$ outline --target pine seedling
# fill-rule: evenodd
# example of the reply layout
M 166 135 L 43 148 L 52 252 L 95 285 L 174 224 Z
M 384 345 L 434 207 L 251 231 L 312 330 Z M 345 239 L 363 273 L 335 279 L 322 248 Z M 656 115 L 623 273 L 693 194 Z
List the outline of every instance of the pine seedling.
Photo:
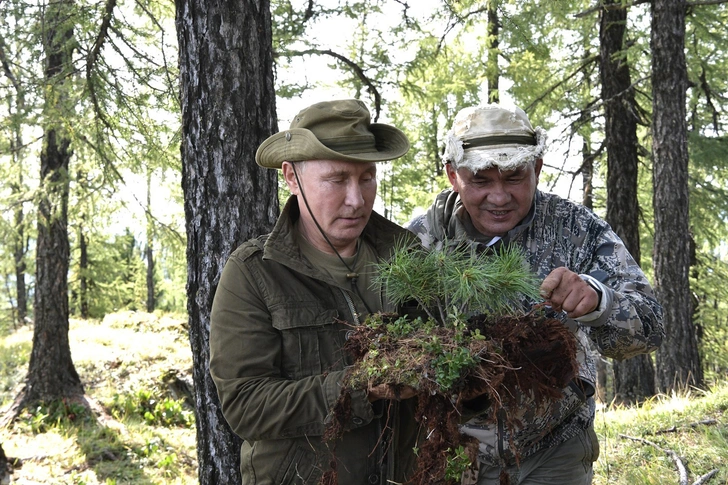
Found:
M 490 252 L 476 252 L 472 246 L 447 241 L 440 246 L 431 249 L 403 244 L 397 246 L 390 260 L 379 263 L 375 270 L 375 284 L 381 284 L 388 298 L 397 305 L 413 299 L 425 310 L 429 317 L 444 326 L 453 324 L 453 319 L 477 315 L 492 317 L 521 315 L 527 312 L 525 303 L 539 299 L 537 278 L 529 269 L 522 250 L 516 247 L 510 247 Z

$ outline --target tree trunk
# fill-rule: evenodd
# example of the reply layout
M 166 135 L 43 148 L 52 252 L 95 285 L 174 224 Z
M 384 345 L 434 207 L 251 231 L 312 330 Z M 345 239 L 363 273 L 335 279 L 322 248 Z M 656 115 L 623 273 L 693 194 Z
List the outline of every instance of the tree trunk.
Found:
M 654 0 L 652 4 L 652 26 L 651 33 L 653 101 L 653 170 L 655 230 L 653 259 L 657 295 L 663 306 L 666 337 L 656 356 L 658 385 L 663 392 L 693 386 L 703 386 L 703 377 L 694 325 L 692 321 L 692 307 L 689 283 L 690 252 L 687 131 L 686 110 L 687 71 L 684 50 L 685 26 L 685 0 Z
M 18 325 L 24 325 L 27 317 L 28 308 L 27 303 L 27 291 L 25 278 L 27 267 L 25 259 L 26 252 L 24 212 L 21 204 L 19 204 L 15 211 L 15 224 L 16 232 L 13 242 L 13 250 L 16 285 L 16 321 Z M 20 185 L 22 188 L 22 181 Z
M 34 305 L 34 334 L 27 379 L 20 407 L 25 407 L 33 403 L 83 396 L 84 390 L 72 361 L 69 342 L 69 317 L 68 276 L 70 255 L 67 218 L 69 189 L 69 161 L 71 157 L 70 141 L 61 127 L 54 124 L 58 114 L 55 110 L 67 100 L 64 83 L 71 69 L 73 37 L 73 25 L 69 23 L 67 14 L 74 7 L 70 1 L 60 1 L 49 5 L 44 19 L 44 48 L 46 56 L 45 79 L 52 92 L 46 103 L 47 128 L 44 133 L 44 144 L 41 156 L 41 194 L 38 206 L 38 230 L 36 252 L 36 283 Z
M 151 213 L 152 208 L 151 203 L 151 183 L 152 173 L 148 170 L 147 175 L 146 220 L 146 239 L 145 256 L 147 264 L 146 267 L 146 286 L 147 292 L 146 305 L 146 309 L 148 313 L 154 312 L 156 304 L 154 274 L 154 261 L 153 248 L 154 232 L 153 219 Z
M 605 135 L 607 151 L 607 205 L 606 220 L 620 237 L 636 261 L 640 264 L 639 211 L 637 196 L 638 164 L 637 113 L 634 91 L 631 86 L 630 69 L 623 49 L 627 27 L 627 8 L 601 9 L 600 34 L 600 70 L 602 86 L 602 97 L 605 107 Z M 613 362 L 615 397 L 620 402 L 635 403 L 655 394 L 654 371 L 650 355 L 640 355 L 627 360 Z
M 0 483 L 10 483 L 11 479 L 10 474 L 11 476 L 10 470 L 11 470 L 9 462 L 1 443 L 0 444 Z
M 488 100 L 489 103 L 500 103 L 499 84 L 500 71 L 498 66 L 499 50 L 499 35 L 500 23 L 497 8 L 497 2 L 494 0 L 488 2 L 487 18 L 488 20 L 487 26 L 488 32 L 487 42 L 488 52 L 487 64 Z
M 222 415 L 214 384 L 209 374 L 209 323 L 211 305 L 221 272 L 229 254 L 242 242 L 272 229 L 278 213 L 277 176 L 275 171 L 260 168 L 255 164 L 254 155 L 260 143 L 277 130 L 272 61 L 272 33 L 269 1 L 209 2 L 202 0 L 176 0 L 176 22 L 179 45 L 183 134 L 182 146 L 183 184 L 187 240 L 188 284 L 188 309 L 197 413 L 197 447 L 200 484 L 240 484 L 239 457 L 240 439 L 233 434 Z
M 587 137 L 583 137 L 582 162 L 580 170 L 582 175 L 582 205 L 593 210 L 593 187 L 594 157 Z M 596 393 L 596 398 L 599 402 L 606 403 L 608 396 L 608 368 L 606 359 L 598 351 L 591 342 L 589 352 L 591 352 L 595 362 L 597 372 Z
M 86 237 L 84 233 L 84 226 L 79 226 L 79 248 L 80 252 L 79 263 L 79 272 L 80 276 L 79 287 L 79 305 L 81 318 L 85 319 L 89 318 L 88 285 L 88 275 L 89 271 L 88 254 L 88 245 Z

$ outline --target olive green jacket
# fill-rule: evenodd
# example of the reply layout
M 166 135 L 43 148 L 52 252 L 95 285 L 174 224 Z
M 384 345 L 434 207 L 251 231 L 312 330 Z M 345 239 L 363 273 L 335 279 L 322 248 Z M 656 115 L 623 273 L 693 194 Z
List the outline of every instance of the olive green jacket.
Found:
M 312 265 L 301 253 L 294 240 L 293 225 L 299 214 L 297 198 L 289 199 L 271 234 L 247 241 L 235 250 L 226 264 L 214 298 L 210 330 L 210 372 L 216 385 L 224 416 L 232 428 L 244 441 L 241 452 L 242 484 L 316 484 L 334 462 L 339 483 L 343 485 L 386 484 L 388 479 L 404 483 L 414 464 L 417 424 L 414 420 L 415 399 L 398 402 L 379 401 L 372 406 L 363 390 L 352 393 L 352 414 L 342 438 L 330 443 L 321 440 L 332 409 L 341 391 L 340 383 L 351 360 L 343 350 L 349 323 L 359 323 L 366 316 L 357 314 L 355 308 L 361 308 L 361 301 L 350 289 L 338 286 L 332 278 Z M 362 235 L 382 259 L 388 257 L 397 239 L 414 237 L 408 232 L 374 212 Z M 393 311 L 383 303 L 382 311 Z

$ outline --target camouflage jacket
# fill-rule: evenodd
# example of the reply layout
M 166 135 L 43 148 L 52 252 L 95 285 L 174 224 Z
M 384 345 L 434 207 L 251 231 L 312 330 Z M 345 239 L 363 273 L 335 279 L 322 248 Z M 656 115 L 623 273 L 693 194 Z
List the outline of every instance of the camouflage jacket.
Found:
M 503 423 L 487 424 L 487 417 L 473 419 L 463 427 L 463 432 L 480 439 L 480 461 L 490 466 L 513 463 L 516 456 L 524 458 L 542 449 L 563 443 L 593 424 L 595 406 L 593 398 L 596 377 L 596 365 L 590 349 L 590 341 L 602 355 L 619 360 L 654 351 L 663 339 L 662 311 L 644 274 L 610 226 L 586 208 L 555 195 L 537 191 L 529 215 L 495 244 L 518 245 L 525 250 L 531 269 L 543 279 L 555 268 L 564 266 L 581 275 L 587 275 L 601 283 L 603 312 L 596 318 L 586 315 L 576 320 L 569 319 L 562 313 L 557 316 L 575 333 L 578 344 L 579 379 L 563 390 L 563 399 L 538 408 L 530 402 L 527 390 L 522 396 L 523 404 L 517 412 L 523 424 L 519 429 L 505 429 Z M 413 219 L 407 227 L 428 247 L 448 239 L 475 239 L 474 244 L 482 244 L 463 221 L 469 219 L 456 192 L 448 189 L 440 193 L 426 213 Z

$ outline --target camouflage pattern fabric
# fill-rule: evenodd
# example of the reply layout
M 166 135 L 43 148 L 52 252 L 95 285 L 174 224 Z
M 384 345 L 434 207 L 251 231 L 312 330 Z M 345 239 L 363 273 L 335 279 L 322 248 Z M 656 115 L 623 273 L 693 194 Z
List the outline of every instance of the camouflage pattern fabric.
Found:
M 529 400 L 528 390 L 524 390 L 522 405 L 517 412 L 522 424 L 518 429 L 508 429 L 500 419 L 494 424 L 487 424 L 488 416 L 473 419 L 463 426 L 463 432 L 480 439 L 480 461 L 489 467 L 513 464 L 517 456 L 523 459 L 542 449 L 560 444 L 592 425 L 595 411 L 593 396 L 596 379 L 596 366 L 589 350 L 590 340 L 602 355 L 620 360 L 655 351 L 665 334 L 662 324 L 662 310 L 645 275 L 610 226 L 588 209 L 556 195 L 537 191 L 531 210 L 524 220 L 489 248 L 496 249 L 502 245 L 517 245 L 525 250 L 531 269 L 543 279 L 554 269 L 563 266 L 581 275 L 589 275 L 602 283 L 607 290 L 601 297 L 606 300 L 606 309 L 600 317 L 590 321 L 567 318 L 563 312 L 557 315 L 574 333 L 578 342 L 579 379 L 565 390 L 562 400 L 538 407 Z M 440 245 L 446 240 L 466 240 L 485 249 L 490 240 L 475 230 L 456 192 L 449 189 L 439 194 L 427 213 L 413 219 L 407 228 L 417 235 L 425 246 Z

